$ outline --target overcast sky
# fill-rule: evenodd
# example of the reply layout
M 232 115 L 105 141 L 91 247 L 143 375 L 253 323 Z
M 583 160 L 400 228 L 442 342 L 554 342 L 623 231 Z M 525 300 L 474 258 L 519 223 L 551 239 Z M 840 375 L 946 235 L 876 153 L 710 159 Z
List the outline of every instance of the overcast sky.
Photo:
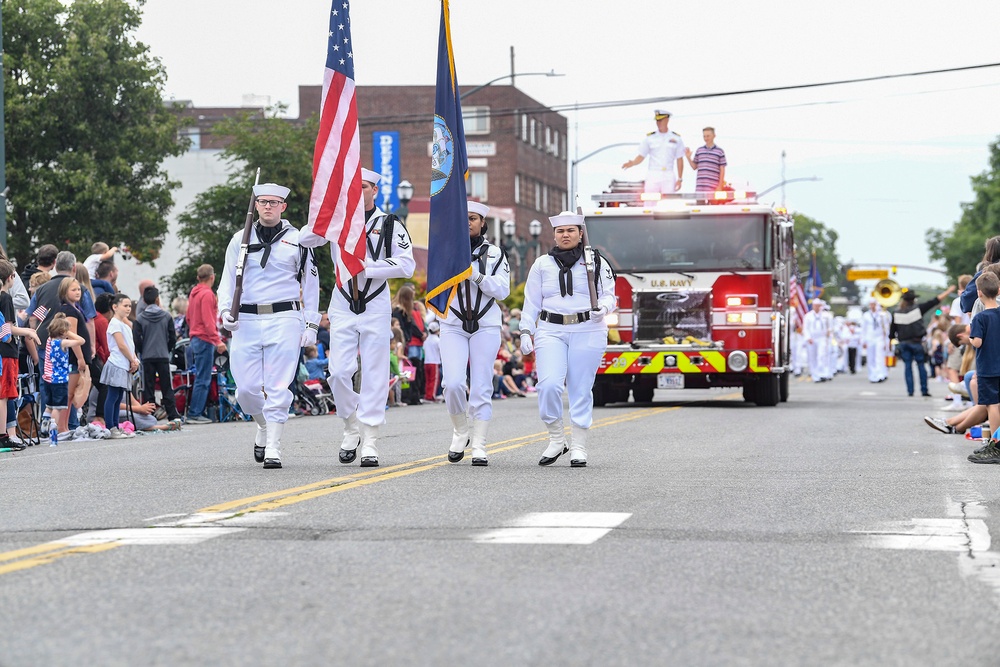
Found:
M 518 77 L 517 86 L 545 105 L 557 105 L 686 95 L 808 83 L 1000 62 L 995 31 L 1000 22 L 1000 2 L 990 1 L 956 3 L 843 1 L 834 4 L 783 0 L 761 2 L 621 0 L 611 3 L 588 0 L 451 0 L 452 31 L 459 83 L 474 86 L 510 72 L 510 47 L 514 46 L 516 72 L 556 71 L 565 77 Z M 701 127 L 713 125 L 729 160 L 727 176 L 735 186 L 761 190 L 781 181 L 781 152 L 787 152 L 785 178 L 817 176 L 823 181 L 788 184 L 786 205 L 820 220 L 840 233 L 839 251 L 844 260 L 931 265 L 923 238 L 928 227 L 948 227 L 960 216 L 960 204 L 972 198 L 969 177 L 987 168 L 988 143 L 1000 134 L 1000 67 L 976 71 L 787 92 L 568 112 L 570 159 L 616 142 L 637 142 L 654 127 L 652 109 L 663 105 L 675 113 L 670 125 L 693 149 L 701 145 Z M 244 94 L 264 95 L 289 105 L 289 115 L 297 117 L 297 86 L 322 83 L 330 0 L 147 0 L 139 36 L 168 72 L 167 95 L 203 106 L 240 106 Z M 357 85 L 430 85 L 434 84 L 440 3 L 436 0 L 353 0 L 351 11 Z M 602 190 L 614 178 L 643 178 L 645 164 L 623 173 L 619 165 L 636 153 L 633 147 L 605 151 L 579 164 L 580 199 Z M 935 281 L 932 273 L 900 272 L 901 281 Z

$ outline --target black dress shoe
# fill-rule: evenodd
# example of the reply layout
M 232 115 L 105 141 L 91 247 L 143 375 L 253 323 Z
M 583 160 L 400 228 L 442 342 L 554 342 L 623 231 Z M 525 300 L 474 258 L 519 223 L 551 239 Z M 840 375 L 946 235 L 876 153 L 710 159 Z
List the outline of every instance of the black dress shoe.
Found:
M 255 443 L 254 448 L 254 460 L 258 463 L 263 463 L 265 459 L 265 446 L 257 446 Z
M 539 466 L 546 466 L 550 465 L 556 461 L 561 455 L 568 452 L 568 447 L 564 446 L 563 450 L 554 457 L 550 457 L 542 456 L 539 461 Z
M 587 465 L 587 460 L 571 459 L 571 467 L 586 467 Z
M 350 450 L 346 450 L 341 448 L 339 452 L 339 459 L 341 463 L 346 464 L 352 463 L 356 459 L 357 448 Z
M 448 461 L 452 463 L 456 463 L 461 461 L 464 457 L 465 452 L 464 451 L 458 452 L 449 451 L 448 456 Z
M 263 469 L 278 469 L 282 468 L 282 465 L 280 459 L 266 458 L 263 462 Z
M 375 456 L 366 456 L 361 458 L 360 467 L 378 467 L 379 465 L 378 458 Z M 353 459 L 353 451 L 352 453 L 352 461 Z
M 473 458 L 471 465 L 474 466 L 487 466 L 488 462 L 486 458 Z

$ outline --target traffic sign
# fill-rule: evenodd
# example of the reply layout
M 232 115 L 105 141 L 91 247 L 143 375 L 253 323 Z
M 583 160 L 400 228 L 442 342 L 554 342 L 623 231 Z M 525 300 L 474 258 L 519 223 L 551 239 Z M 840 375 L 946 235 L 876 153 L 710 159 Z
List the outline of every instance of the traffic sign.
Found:
M 889 278 L 889 270 L 861 270 L 851 269 L 847 271 L 847 280 L 851 281 L 864 280 L 881 280 Z

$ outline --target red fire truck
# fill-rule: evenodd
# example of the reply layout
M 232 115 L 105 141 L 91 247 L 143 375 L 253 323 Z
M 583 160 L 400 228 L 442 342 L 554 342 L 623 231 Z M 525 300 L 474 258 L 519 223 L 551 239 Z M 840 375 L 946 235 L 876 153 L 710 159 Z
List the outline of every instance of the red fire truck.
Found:
M 754 193 L 725 191 L 685 195 L 642 194 L 641 183 L 630 186 L 616 182 L 609 193 L 593 196 L 598 206 L 585 214 L 590 243 L 610 262 L 618 275 L 616 283 L 619 311 L 608 318 L 609 343 L 594 383 L 594 405 L 627 401 L 630 393 L 636 402 L 651 402 L 655 389 L 698 389 L 718 387 L 742 387 L 745 400 L 766 407 L 787 400 L 790 369 L 790 279 L 795 270 L 793 223 L 787 212 L 758 202 Z

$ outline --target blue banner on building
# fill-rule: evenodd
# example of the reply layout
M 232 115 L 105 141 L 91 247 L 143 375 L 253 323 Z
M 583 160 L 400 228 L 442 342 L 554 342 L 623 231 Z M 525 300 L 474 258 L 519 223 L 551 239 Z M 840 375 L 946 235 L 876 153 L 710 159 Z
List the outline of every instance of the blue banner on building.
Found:
M 400 143 L 400 135 L 398 131 L 374 131 L 373 136 L 373 161 L 372 170 L 380 173 L 379 192 L 375 201 L 376 205 L 385 212 L 395 212 L 399 206 L 399 201 L 396 188 L 401 179 L 399 175 L 401 150 Z

